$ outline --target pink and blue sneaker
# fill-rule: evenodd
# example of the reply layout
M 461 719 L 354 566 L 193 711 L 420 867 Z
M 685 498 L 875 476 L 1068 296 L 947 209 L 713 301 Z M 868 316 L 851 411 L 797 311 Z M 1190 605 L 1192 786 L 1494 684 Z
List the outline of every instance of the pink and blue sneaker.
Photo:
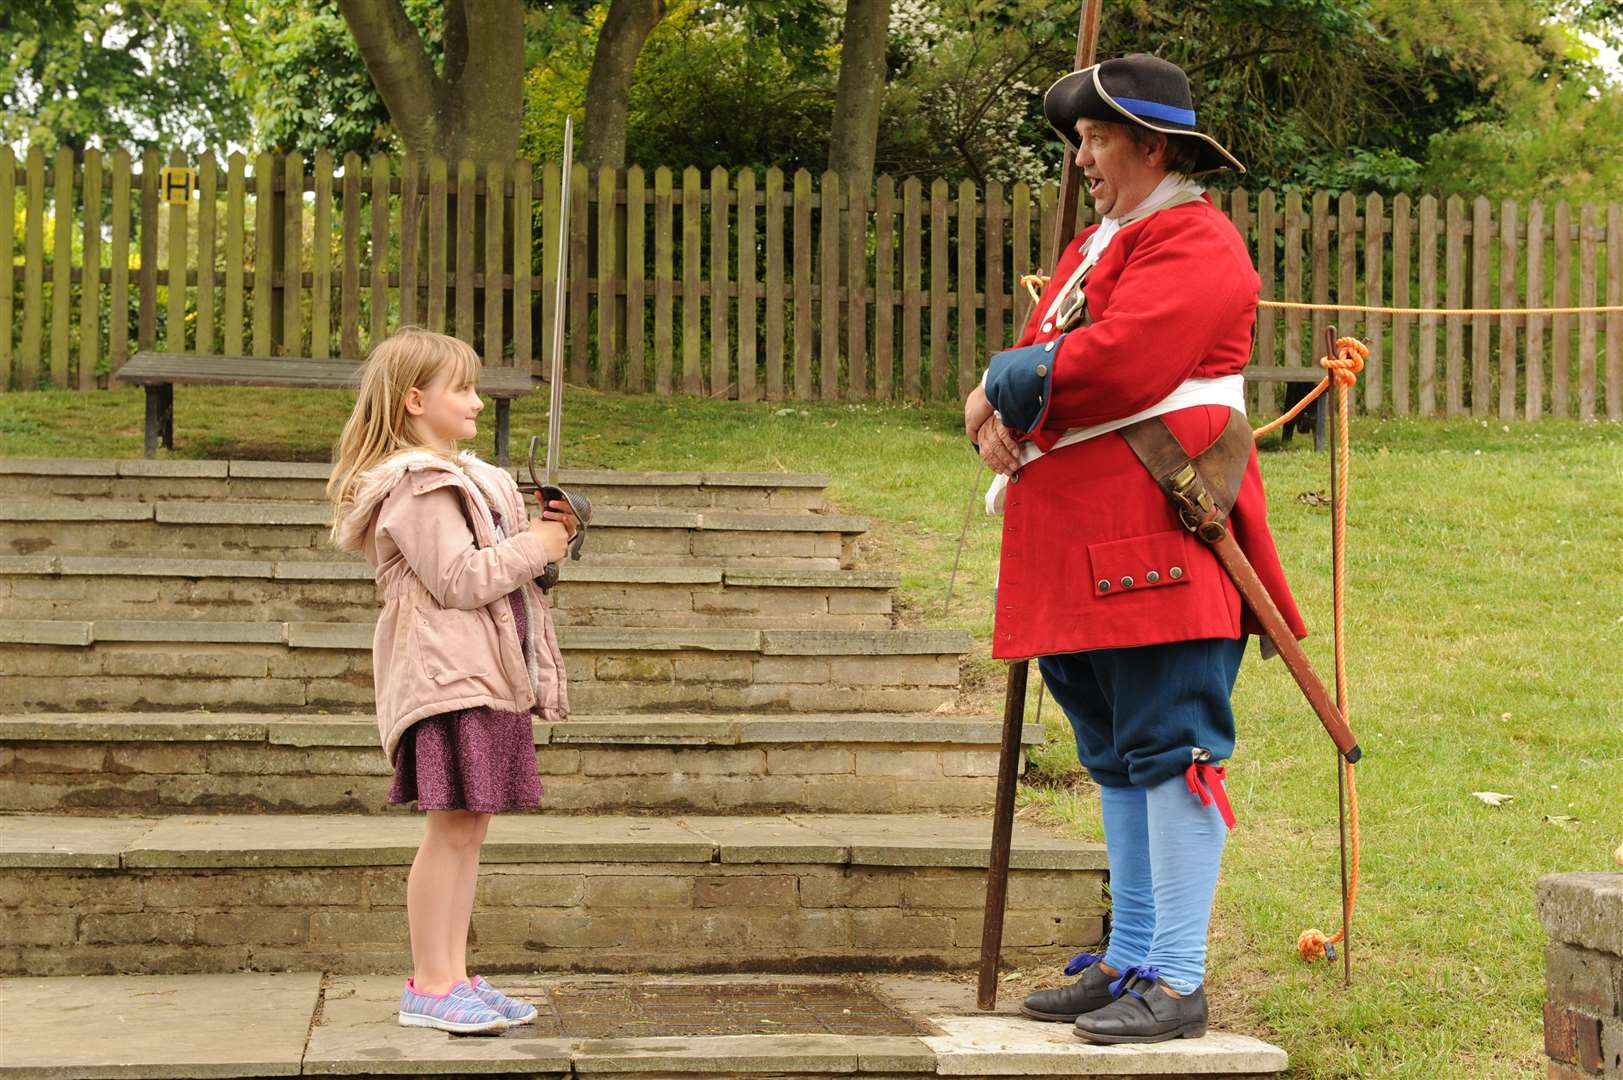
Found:
M 471 975 L 469 982 L 475 994 L 488 1006 L 505 1017 L 509 1023 L 515 1026 L 532 1022 L 538 1015 L 536 1008 L 527 1002 L 511 998 L 497 990 L 480 975 Z
M 458 1034 L 498 1033 L 512 1025 L 512 1021 L 485 1002 L 466 980 L 457 981 L 444 994 L 436 995 L 421 992 L 415 987 L 414 977 L 407 980 L 402 992 L 399 1014 L 400 1026 L 432 1028 Z

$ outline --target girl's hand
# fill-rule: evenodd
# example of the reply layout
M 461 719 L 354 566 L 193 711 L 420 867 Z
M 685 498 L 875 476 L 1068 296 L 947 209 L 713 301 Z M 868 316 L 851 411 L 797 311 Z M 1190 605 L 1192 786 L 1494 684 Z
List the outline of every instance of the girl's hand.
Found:
M 548 563 L 561 562 L 567 552 L 570 535 L 561 521 L 538 517 L 529 519 L 528 526 L 530 532 L 536 535 L 542 540 Z
M 562 523 L 566 529 L 568 537 L 572 539 L 578 530 L 579 522 L 567 500 L 560 499 L 543 504 L 542 518 L 551 521 L 556 521 Z

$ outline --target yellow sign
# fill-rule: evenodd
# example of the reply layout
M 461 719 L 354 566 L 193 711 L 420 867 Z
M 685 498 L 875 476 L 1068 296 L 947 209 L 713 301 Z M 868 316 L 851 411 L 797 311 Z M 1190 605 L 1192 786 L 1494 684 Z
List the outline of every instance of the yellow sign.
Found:
M 192 167 L 170 165 L 163 167 L 160 174 L 160 186 L 164 201 L 172 205 L 186 206 L 190 204 L 192 191 L 196 178 L 196 172 Z

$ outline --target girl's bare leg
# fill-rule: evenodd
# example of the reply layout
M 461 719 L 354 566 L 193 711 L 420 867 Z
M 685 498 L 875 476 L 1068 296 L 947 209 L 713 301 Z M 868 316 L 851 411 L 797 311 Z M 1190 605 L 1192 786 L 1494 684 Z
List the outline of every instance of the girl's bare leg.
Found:
M 444 994 L 459 977 L 453 968 L 452 940 L 447 930 L 452 926 L 459 899 L 461 874 L 471 851 L 477 859 L 477 839 L 482 833 L 475 814 L 459 810 L 437 811 L 427 811 L 425 833 L 408 877 L 407 908 L 414 968 L 413 986 L 425 994 Z
M 473 814 L 477 821 L 472 830 L 472 838 L 459 871 L 453 905 L 450 912 L 448 939 L 452 981 L 469 979 L 466 964 L 466 951 L 476 890 L 479 867 L 480 849 L 486 835 L 491 815 L 487 813 Z

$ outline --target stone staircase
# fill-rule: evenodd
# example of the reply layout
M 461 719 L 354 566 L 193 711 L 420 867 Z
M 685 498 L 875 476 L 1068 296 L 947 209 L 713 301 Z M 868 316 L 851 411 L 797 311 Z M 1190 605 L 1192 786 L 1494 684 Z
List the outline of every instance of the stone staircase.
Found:
M 468 1069 L 566 1077 L 586 1071 L 697 1075 L 1067 1075 L 1073 1057 L 1127 1048 L 1089 1048 L 1063 1030 L 1003 1016 L 995 1031 L 959 1007 L 974 996 L 962 983 L 945 1013 L 940 980 L 973 971 L 979 955 L 1000 721 L 959 707 L 959 670 L 969 634 L 899 628 L 892 596 L 900 575 L 861 567 L 863 520 L 829 511 L 822 476 L 579 471 L 562 478 L 590 494 L 598 513 L 585 559 L 567 565 L 554 599 L 575 713 L 565 722 L 534 724 L 543 799 L 539 812 L 496 815 L 485 843 L 468 957 L 482 973 L 591 973 L 591 978 L 795 979 L 830 973 L 883 997 L 882 972 L 937 1017 L 860 1045 L 692 1042 L 663 1055 L 534 1038 Z M 308 991 L 296 973 L 318 972 L 313 1012 L 275 1037 L 310 1034 L 304 1070 L 375 1074 L 458 1074 L 464 1057 L 438 1058 L 439 1034 L 404 1031 L 376 1020 L 411 961 L 404 906 L 406 875 L 422 833 L 420 813 L 385 802 L 392 769 L 379 748 L 371 705 L 370 638 L 378 604 L 367 565 L 326 545 L 325 465 L 240 461 L 0 459 L 0 976 L 0 995 L 52 976 L 100 976 L 109 995 L 136 976 L 176 979 L 174 994 L 234 1002 L 249 985 Z M 1103 936 L 1105 851 L 1016 821 L 1003 960 L 1056 966 Z M 1117 1067 L 1088 1057 L 1076 1075 L 1274 1075 L 1284 1055 L 1227 1035 Z M 287 1074 L 221 1049 L 199 1053 L 219 1076 Z M 369 1001 L 365 1036 L 332 1025 L 354 993 Z M 999 1015 L 1012 1012 L 1024 991 L 1003 991 Z M 550 1001 L 566 989 L 550 982 L 533 993 Z M 559 1038 L 588 1029 L 560 1019 Z
M 535 724 L 543 810 L 497 817 L 490 832 L 473 939 L 484 969 L 697 970 L 748 963 L 784 970 L 841 967 L 962 968 L 977 956 L 999 722 L 956 711 L 960 657 L 972 644 L 965 632 L 898 629 L 891 599 L 898 575 L 858 568 L 863 520 L 827 512 L 821 477 L 743 474 L 588 474 L 565 475 L 600 507 L 586 558 L 567 565 L 556 603 L 575 712 L 567 722 Z M 8 687 L 0 720 L 0 812 L 11 814 L 9 882 L 37 915 L 3 955 L 7 972 L 39 974 L 317 969 L 350 973 L 397 971 L 407 962 L 403 878 L 421 831 L 417 812 L 385 803 L 390 773 L 371 714 L 371 631 L 378 604 L 367 565 L 326 544 L 325 466 L 257 461 L 0 461 L 0 658 Z M 1090 945 L 1102 936 L 1102 850 L 1021 827 L 1005 942 L 1010 959 Z

